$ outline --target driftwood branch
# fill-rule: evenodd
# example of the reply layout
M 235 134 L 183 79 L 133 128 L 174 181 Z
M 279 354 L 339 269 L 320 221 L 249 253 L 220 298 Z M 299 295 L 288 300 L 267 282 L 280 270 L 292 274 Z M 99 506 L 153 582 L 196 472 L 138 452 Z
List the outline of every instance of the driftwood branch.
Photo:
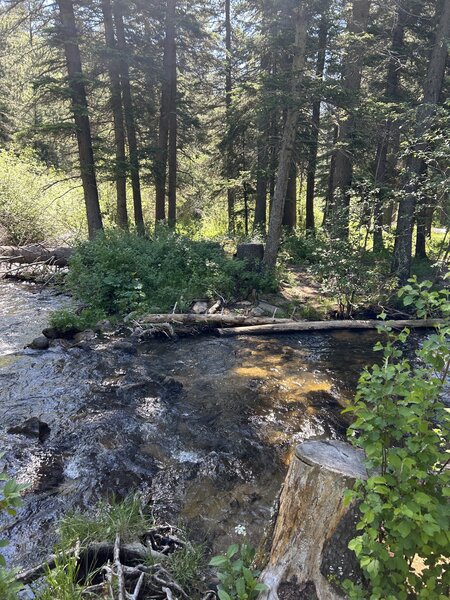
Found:
M 260 335 L 278 333 L 286 333 L 316 331 L 345 330 L 375 330 L 383 325 L 396 329 L 410 328 L 412 329 L 425 328 L 433 328 L 445 322 L 441 319 L 412 319 L 410 320 L 403 320 L 387 321 L 383 322 L 378 320 L 346 320 L 324 321 L 308 321 L 302 322 L 292 321 L 271 323 L 258 325 L 223 328 L 218 328 L 215 332 L 220 336 L 253 335 Z
M 0 262 L 9 263 L 28 264 L 43 263 L 59 267 L 66 267 L 73 250 L 67 247 L 60 247 L 48 249 L 38 244 L 20 247 L 10 246 L 0 246 Z
M 245 325 L 251 326 L 269 324 L 290 323 L 291 319 L 277 319 L 269 317 L 256 317 L 243 315 L 229 314 L 189 314 L 149 314 L 139 319 L 139 325 L 169 323 L 173 325 L 192 325 L 212 327 L 223 327 Z

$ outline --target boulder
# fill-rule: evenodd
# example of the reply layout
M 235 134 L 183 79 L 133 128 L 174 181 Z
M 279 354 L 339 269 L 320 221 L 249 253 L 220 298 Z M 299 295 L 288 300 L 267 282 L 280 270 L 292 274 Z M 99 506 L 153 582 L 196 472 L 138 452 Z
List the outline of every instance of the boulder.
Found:
M 26 347 L 37 350 L 45 350 L 49 348 L 49 337 L 48 339 L 45 335 L 41 335 L 37 337 Z
M 250 263 L 258 264 L 262 262 L 264 255 L 264 245 L 260 243 L 245 243 L 237 245 L 236 259 L 246 261 Z
M 25 437 L 37 439 L 39 442 L 43 442 L 49 437 L 50 433 L 50 428 L 48 424 L 42 421 L 36 417 L 32 417 L 22 423 L 11 427 L 7 431 L 11 434 L 24 435 Z

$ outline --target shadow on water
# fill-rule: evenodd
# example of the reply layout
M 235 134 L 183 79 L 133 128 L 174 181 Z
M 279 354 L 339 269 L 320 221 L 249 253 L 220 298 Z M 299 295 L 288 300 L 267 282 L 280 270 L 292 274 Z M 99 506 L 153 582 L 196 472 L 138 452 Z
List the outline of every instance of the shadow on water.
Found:
M 343 438 L 346 426 L 339 407 L 353 395 L 360 370 L 375 359 L 371 350 L 377 335 L 373 333 L 342 333 L 285 335 L 278 337 L 221 339 L 209 337 L 182 340 L 178 343 L 157 341 L 136 346 L 132 352 L 115 349 L 109 340 L 97 340 L 82 348 L 56 345 L 46 352 L 22 350 L 23 345 L 42 330 L 49 311 L 65 300 L 34 294 L 22 286 L 8 284 L 0 287 L 0 327 L 5 334 L 0 357 L 0 448 L 5 448 L 8 472 L 31 485 L 15 523 L 6 523 L 10 557 L 15 563 L 32 564 L 55 541 L 57 520 L 71 507 L 91 508 L 99 497 L 139 490 L 153 505 L 157 515 L 186 525 L 198 538 L 208 538 L 217 550 L 229 543 L 238 524 L 245 525 L 254 544 L 258 542 L 287 469 L 293 445 L 303 439 L 320 436 Z M 10 433 L 32 417 L 49 426 L 45 439 L 32 432 Z

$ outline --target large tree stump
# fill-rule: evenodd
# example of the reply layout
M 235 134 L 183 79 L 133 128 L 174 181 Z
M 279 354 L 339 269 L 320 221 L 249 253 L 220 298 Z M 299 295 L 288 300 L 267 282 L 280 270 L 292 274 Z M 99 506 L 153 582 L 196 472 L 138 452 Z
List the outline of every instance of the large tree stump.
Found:
M 259 243 L 243 243 L 237 245 L 236 258 L 240 260 L 246 261 L 254 265 L 262 262 L 264 255 L 264 245 Z
M 357 581 L 361 575 L 355 556 L 348 548 L 348 543 L 355 535 L 355 526 L 358 516 L 356 507 L 345 507 L 343 500 L 345 490 L 352 487 L 355 481 L 367 477 L 362 452 L 343 442 L 314 440 L 302 443 L 297 448 L 281 493 L 278 513 L 269 547 L 268 563 L 260 578 L 270 589 L 260 596 L 265 600 L 340 600 L 344 597 L 339 587 L 339 582 L 347 578 Z

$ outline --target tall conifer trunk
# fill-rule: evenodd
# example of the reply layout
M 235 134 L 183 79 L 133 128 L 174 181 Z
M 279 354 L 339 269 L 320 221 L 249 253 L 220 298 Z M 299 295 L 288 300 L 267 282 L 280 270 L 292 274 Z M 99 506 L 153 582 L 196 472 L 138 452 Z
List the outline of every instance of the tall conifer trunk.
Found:
M 374 213 L 373 250 L 376 252 L 383 250 L 383 227 L 384 217 L 383 196 L 384 192 L 383 188 L 386 182 L 388 167 L 388 153 L 391 142 L 392 132 L 394 125 L 390 117 L 382 126 L 377 147 L 374 180 L 375 187 L 378 188 L 374 203 Z M 404 34 L 406 17 L 407 13 L 401 5 L 399 4 L 396 15 L 396 22 L 393 28 L 391 50 L 388 66 L 386 81 L 385 97 L 387 102 L 394 102 L 398 101 L 400 74 L 400 60 L 401 54 L 404 48 Z
M 425 146 L 424 138 L 436 105 L 439 99 L 443 81 L 447 56 L 447 40 L 450 35 L 450 0 L 444 0 L 440 16 L 439 23 L 424 85 L 423 100 L 416 113 L 416 122 L 415 133 L 416 143 L 407 161 L 405 180 L 402 199 L 399 204 L 393 261 L 393 269 L 399 278 L 401 284 L 405 283 L 410 275 L 412 248 L 412 237 L 417 196 L 418 186 L 424 167 L 420 152 Z
M 298 95 L 304 69 L 306 40 L 310 16 L 308 2 L 302 2 L 296 12 L 296 31 L 291 80 L 291 97 L 285 121 L 279 159 L 275 188 L 271 208 L 268 235 L 264 256 L 264 263 L 271 269 L 275 268 L 280 241 L 285 200 L 292 163 L 299 115 L 298 102 Z
M 115 157 L 116 161 L 114 173 L 116 187 L 117 209 L 117 222 L 120 228 L 128 229 L 127 199 L 126 192 L 126 169 L 125 133 L 120 78 L 120 73 L 117 52 L 117 46 L 112 13 L 111 0 L 102 0 L 102 9 L 104 24 L 106 45 L 109 51 L 108 66 L 110 84 L 111 106 L 113 116 L 113 120 L 115 147 Z
M 229 182 L 234 179 L 234 159 L 232 133 L 232 94 L 233 90 L 232 75 L 232 38 L 231 15 L 231 0 L 225 0 L 225 43 L 226 55 L 225 78 L 225 99 L 227 128 L 226 159 L 226 176 L 228 183 L 227 194 L 228 216 L 228 227 L 230 235 L 235 232 L 235 191 Z
M 350 99 L 351 104 L 345 117 L 340 124 L 334 159 L 332 181 L 331 205 L 336 235 L 343 238 L 348 236 L 349 227 L 350 191 L 353 175 L 353 157 L 351 145 L 351 140 L 355 127 L 354 103 L 357 103 L 360 89 L 364 54 L 360 43 L 351 40 L 344 63 L 344 89 Z M 348 33 L 353 37 L 362 35 L 366 31 L 369 17 L 370 0 L 353 0 L 352 7 L 352 14 L 348 23 Z
M 139 155 L 135 119 L 134 107 L 132 98 L 127 51 L 122 5 L 122 0 L 114 0 L 113 7 L 114 22 L 116 30 L 117 40 L 117 46 L 120 53 L 119 65 L 125 123 L 128 143 L 131 181 L 132 185 L 135 227 L 140 235 L 145 234 L 145 228 L 143 216 L 141 191 Z
M 168 73 L 169 102 L 168 131 L 169 136 L 168 149 L 168 226 L 174 228 L 176 224 L 176 206 L 177 184 L 177 61 L 176 38 L 176 0 L 168 0 L 167 7 L 167 27 Z
M 73 116 L 75 124 L 82 183 L 86 208 L 89 238 L 93 239 L 98 231 L 102 229 L 102 222 L 96 178 L 92 140 L 86 92 L 84 82 L 78 37 L 72 0 L 57 0 L 61 25 L 61 40 L 64 48 Z
M 314 236 L 315 228 L 314 204 L 315 188 L 315 182 L 317 162 L 318 144 L 320 125 L 320 113 L 321 101 L 319 97 L 313 102 L 310 144 L 307 169 L 306 202 L 306 231 Z M 317 80 L 322 81 L 324 72 L 326 48 L 329 28 L 328 16 L 326 12 L 328 8 L 328 2 L 326 8 L 323 13 L 320 20 L 318 35 L 318 47 L 316 67 L 316 76 Z

